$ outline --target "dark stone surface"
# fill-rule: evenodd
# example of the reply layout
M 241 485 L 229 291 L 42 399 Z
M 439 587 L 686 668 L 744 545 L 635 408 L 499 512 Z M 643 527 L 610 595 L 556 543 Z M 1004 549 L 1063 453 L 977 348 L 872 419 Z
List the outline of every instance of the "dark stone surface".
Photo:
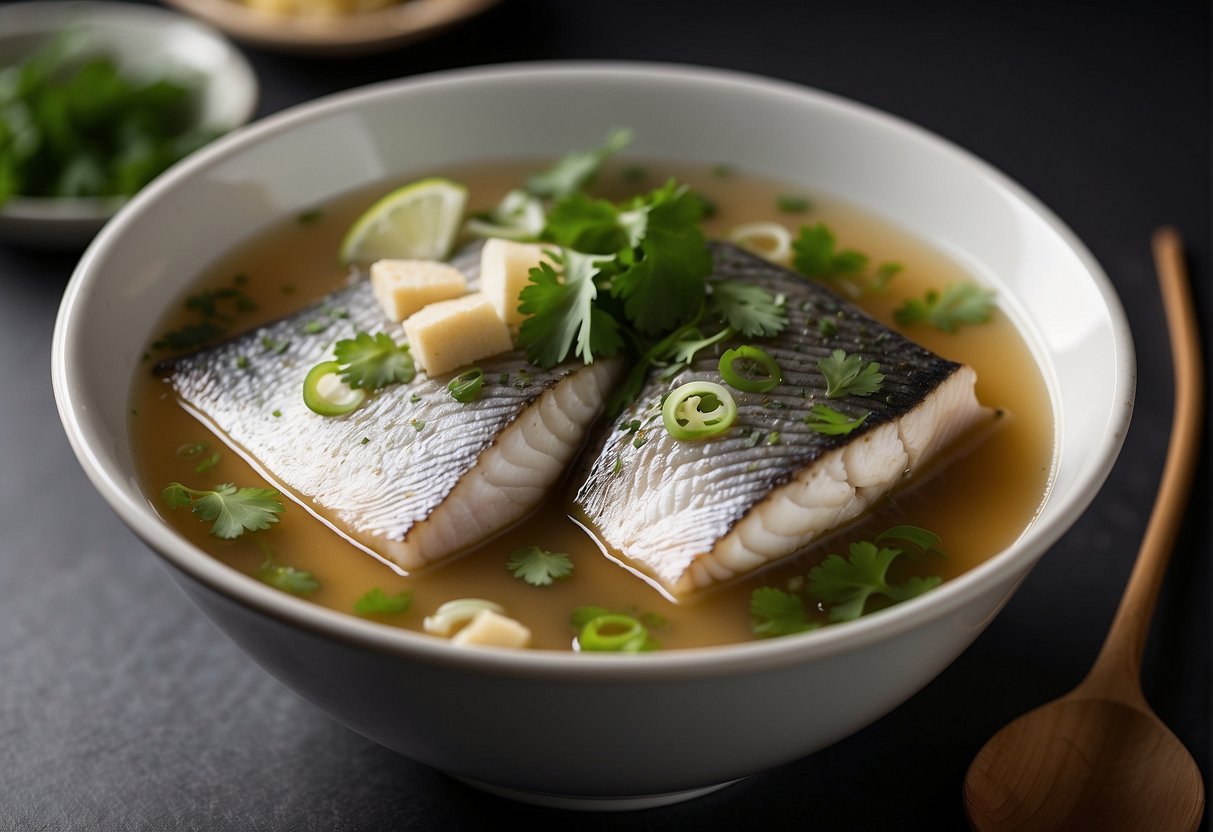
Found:
M 834 747 L 690 804 L 628 815 L 583 815 L 532 808 L 493 798 L 388 752 L 330 721 L 268 677 L 195 612 L 156 560 L 117 520 L 84 479 L 56 419 L 48 374 L 51 330 L 57 303 L 76 257 L 0 249 L 0 728 L 0 830 L 238 829 L 245 830 L 472 830 L 517 823 L 590 829 L 661 828 L 964 829 L 960 780 L 984 740 L 1010 719 L 1076 685 L 1094 657 L 1128 574 L 1155 490 L 1168 434 L 1172 394 L 1164 325 L 1147 242 L 1154 226 L 1175 223 L 1186 237 L 1203 324 L 1210 327 L 1210 157 L 1209 8 L 1203 2 L 1025 2 L 1002 4 L 860 0 L 830 3 L 509 0 L 485 16 L 423 44 L 391 54 L 340 61 L 303 59 L 248 49 L 264 87 L 260 115 L 350 86 L 452 66 L 551 58 L 630 58 L 724 66 L 789 79 L 853 98 L 915 121 L 998 165 L 1052 207 L 1091 248 L 1122 295 L 1137 344 L 1141 380 L 1133 426 L 1109 483 L 1073 530 L 1050 552 L 987 632 L 939 678 L 895 712 Z M 1210 492 L 1208 450 L 1149 643 L 1143 684 L 1150 702 L 1209 772 Z

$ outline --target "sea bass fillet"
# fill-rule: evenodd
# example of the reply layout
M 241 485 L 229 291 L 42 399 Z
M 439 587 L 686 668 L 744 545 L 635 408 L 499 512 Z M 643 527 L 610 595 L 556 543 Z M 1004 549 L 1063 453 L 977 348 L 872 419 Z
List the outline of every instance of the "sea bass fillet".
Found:
M 894 332 L 823 287 L 731 245 L 713 243 L 714 277 L 753 283 L 785 296 L 789 325 L 778 337 L 757 343 L 781 365 L 782 383 L 766 394 L 730 390 L 739 408 L 735 423 L 725 434 L 701 441 L 675 441 L 662 426 L 661 397 L 683 383 L 699 380 L 719 382 L 719 350 L 701 350 L 692 365 L 670 380 L 651 372 L 639 398 L 606 430 L 574 500 L 587 526 L 610 551 L 677 598 L 686 598 L 802 550 L 815 539 L 857 517 L 991 412 L 979 405 L 974 392 L 975 374 L 971 368 L 943 359 Z M 877 363 L 885 378 L 878 393 L 829 398 L 818 361 L 839 349 Z M 815 432 L 805 421 L 811 408 L 822 403 L 852 419 L 868 414 L 847 436 Z
M 528 364 L 521 350 L 478 361 L 485 374 L 481 397 L 463 405 L 446 389 L 452 374 L 431 378 L 420 371 L 412 383 L 392 385 L 371 395 L 364 406 L 342 417 L 320 417 L 302 401 L 302 382 L 309 368 L 333 356 L 333 344 L 360 331 L 389 333 L 399 344 L 403 339 L 401 326 L 387 320 L 365 278 L 274 324 L 160 366 L 183 405 L 277 485 L 328 524 L 371 553 L 409 572 L 456 554 L 506 528 L 537 506 L 564 475 L 622 370 L 619 362 L 567 362 L 547 371 Z M 478 279 L 479 247 L 453 260 L 474 287 Z

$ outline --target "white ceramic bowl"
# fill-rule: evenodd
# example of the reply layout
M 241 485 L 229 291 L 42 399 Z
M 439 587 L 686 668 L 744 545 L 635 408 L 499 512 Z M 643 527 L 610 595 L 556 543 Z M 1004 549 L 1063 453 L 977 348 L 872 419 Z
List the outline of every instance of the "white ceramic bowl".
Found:
M 794 85 L 721 71 L 658 65 L 548 63 L 451 72 L 357 90 L 285 112 L 205 149 L 139 194 L 94 241 L 68 287 L 55 332 L 53 372 L 58 405 L 70 440 L 93 483 L 130 527 L 171 565 L 180 584 L 216 623 L 276 676 L 349 727 L 401 753 L 484 787 L 548 804 L 626 808 L 677 800 L 808 754 L 872 722 L 923 686 L 974 640 L 1047 548 L 1073 523 L 1099 489 L 1123 441 L 1134 391 L 1134 359 L 1126 321 L 1105 275 L 1074 235 L 1040 203 L 991 167 L 925 131 L 857 104 Z M 127 433 L 128 392 L 155 322 L 202 265 L 276 219 L 366 183 L 487 158 L 553 156 L 571 147 L 592 146 L 612 124 L 636 128 L 635 156 L 707 163 L 733 159 L 752 171 L 841 196 L 876 212 L 949 253 L 997 290 L 1044 369 L 1056 416 L 1056 465 L 1050 494 L 1037 519 L 1010 548 L 929 594 L 844 625 L 758 643 L 632 656 L 467 649 L 338 613 L 276 591 L 217 562 L 162 523 L 135 482 Z M 544 727 L 515 716 L 543 701 Z
M 32 55 L 58 35 L 71 31 L 71 48 L 83 52 L 102 52 L 110 56 L 132 77 L 153 78 L 166 75 L 196 78 L 201 89 L 200 126 L 226 131 L 246 123 L 254 113 L 258 92 L 256 77 L 243 55 L 217 31 L 178 13 L 155 7 L 96 0 L 71 0 L 67 2 L 23 2 L 0 6 L 0 66 L 12 65 Z M 121 198 L 42 198 L 16 197 L 0 205 L 0 238 L 30 246 L 82 248 L 123 203 Z

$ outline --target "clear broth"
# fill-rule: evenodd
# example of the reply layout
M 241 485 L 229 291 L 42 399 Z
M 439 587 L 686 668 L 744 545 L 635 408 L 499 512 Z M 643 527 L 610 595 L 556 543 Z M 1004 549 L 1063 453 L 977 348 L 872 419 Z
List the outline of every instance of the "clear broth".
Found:
M 290 502 L 274 528 L 232 541 L 217 540 L 186 510 L 169 511 L 157 495 L 171 480 L 202 488 L 214 483 L 266 484 L 237 454 L 225 448 L 181 407 L 168 386 L 149 371 L 136 379 L 130 428 L 140 478 L 154 507 L 180 534 L 236 570 L 255 576 L 264 557 L 258 541 L 271 545 L 279 563 L 312 572 L 322 586 L 306 599 L 353 615 L 355 601 L 374 586 L 390 594 L 410 590 L 414 600 L 406 614 L 371 617 L 387 625 L 420 630 L 423 619 L 445 601 L 466 597 L 492 598 L 533 631 L 533 648 L 568 650 L 575 635 L 568 618 L 576 606 L 591 605 L 660 616 L 666 622 L 652 632 L 663 650 L 752 641 L 749 596 L 757 586 L 783 586 L 830 552 L 845 552 L 847 543 L 897 523 L 910 523 L 938 533 L 948 557 L 902 558 L 893 566 L 899 580 L 916 573 L 954 578 L 1011 544 L 1031 523 L 1047 492 L 1053 457 L 1054 425 L 1046 385 L 1024 339 L 1001 309 L 989 323 L 947 334 L 925 326 L 912 327 L 906 334 L 938 354 L 974 367 L 979 400 L 1008 414 L 993 433 L 930 478 L 893 495 L 881 510 L 796 557 L 691 601 L 676 605 L 638 577 L 605 556 L 569 515 L 569 494 L 558 492 L 525 521 L 475 550 L 421 574 L 403 576 L 343 539 Z M 953 282 L 973 280 L 957 263 L 870 214 L 838 200 L 748 175 L 661 164 L 613 166 L 600 175 L 598 192 L 615 198 L 656 186 L 672 175 L 715 203 L 716 213 L 703 223 L 710 236 L 721 236 L 739 223 L 770 220 L 795 228 L 804 223 L 827 222 L 843 246 L 867 253 L 873 265 L 891 260 L 905 265 L 884 293 L 869 293 L 855 300 L 876 318 L 894 328 L 892 311 L 904 300 Z M 230 284 L 235 274 L 248 276 L 242 288 L 257 304 L 256 310 L 240 318 L 235 328 L 250 328 L 285 315 L 343 285 L 349 273 L 335 262 L 341 238 L 353 220 L 390 187 L 390 183 L 353 193 L 283 222 L 224 256 L 201 272 L 187 294 Z M 509 163 L 436 172 L 468 185 L 470 211 L 487 209 L 540 165 Z M 546 587 L 533 587 L 513 577 L 504 565 L 511 551 L 527 544 L 569 553 L 575 564 L 573 576 Z M 205 473 L 194 472 L 199 459 L 183 460 L 176 451 L 182 444 L 206 441 L 222 457 Z M 781 212 L 776 201 L 789 194 L 808 198 L 811 208 L 799 214 Z M 166 331 L 192 320 L 178 304 L 155 331 Z

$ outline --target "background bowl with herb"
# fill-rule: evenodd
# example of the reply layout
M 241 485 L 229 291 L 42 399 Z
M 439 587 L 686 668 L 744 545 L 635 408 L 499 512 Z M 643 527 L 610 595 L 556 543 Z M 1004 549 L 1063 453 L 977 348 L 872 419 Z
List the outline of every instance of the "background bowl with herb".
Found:
M 80 246 L 87 242 L 124 201 L 173 163 L 209 141 L 250 120 L 256 106 L 258 82 L 244 57 L 220 34 L 179 14 L 158 8 L 83 0 L 59 3 L 31 2 L 0 7 L 0 240 L 36 246 Z

